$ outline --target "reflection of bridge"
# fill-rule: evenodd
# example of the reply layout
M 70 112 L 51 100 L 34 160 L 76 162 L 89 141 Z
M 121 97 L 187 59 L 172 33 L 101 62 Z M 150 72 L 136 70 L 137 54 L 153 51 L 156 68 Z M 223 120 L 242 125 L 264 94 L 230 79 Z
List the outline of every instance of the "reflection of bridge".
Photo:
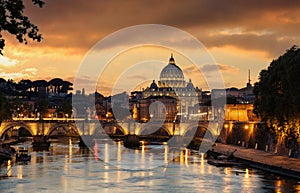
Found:
M 156 133 L 156 135 L 169 135 L 167 136 L 176 135 L 186 135 L 190 132 L 196 133 L 199 138 L 201 134 L 203 138 L 203 133 L 208 132 L 213 137 L 219 135 L 222 127 L 216 122 L 208 122 L 208 121 L 176 123 L 171 122 L 159 123 L 144 124 L 132 122 L 131 126 L 128 122 L 115 123 L 117 122 L 108 122 L 96 120 L 77 119 L 55 118 L 46 118 L 42 121 L 38 119 L 32 118 L 25 119 L 14 119 L 10 121 L 5 121 L 1 123 L 0 130 L 0 138 L 20 137 L 24 131 L 27 135 L 32 136 L 42 135 L 48 138 L 60 131 L 60 132 L 70 136 L 91 135 L 96 133 L 105 131 L 109 135 L 122 135 L 133 134 L 140 135 L 151 134 Z

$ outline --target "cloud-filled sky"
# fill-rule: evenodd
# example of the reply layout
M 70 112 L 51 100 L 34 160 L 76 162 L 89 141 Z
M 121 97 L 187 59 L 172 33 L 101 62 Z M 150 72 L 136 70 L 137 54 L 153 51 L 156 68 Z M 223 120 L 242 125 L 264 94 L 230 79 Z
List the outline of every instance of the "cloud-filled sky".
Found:
M 32 22 L 38 26 L 43 36 L 42 43 L 31 42 L 27 45 L 21 45 L 10 35 L 4 34 L 6 39 L 5 56 L 0 58 L 0 77 L 11 78 L 15 80 L 26 79 L 49 79 L 59 77 L 73 82 L 75 76 L 80 65 L 87 53 L 98 41 L 122 28 L 143 24 L 159 24 L 172 26 L 185 31 L 198 39 L 208 50 L 221 70 L 226 87 L 244 87 L 247 81 L 248 69 L 250 69 L 252 83 L 256 81 L 260 70 L 267 67 L 272 60 L 282 54 L 293 45 L 300 45 L 300 18 L 299 14 L 300 8 L 300 1 L 275 1 L 267 0 L 239 1 L 199 0 L 175 1 L 171 0 L 159 1 L 155 0 L 151 1 L 132 0 L 128 1 L 80 0 L 45 0 L 45 5 L 42 9 L 32 5 L 30 0 L 25 1 L 26 8 L 24 13 L 29 16 Z M 105 94 L 109 94 L 109 79 L 101 81 L 98 87 L 99 91 Z M 125 37 L 117 40 L 113 46 L 126 45 L 129 40 Z M 188 73 L 194 70 L 187 64 L 181 65 L 177 64 Z M 131 77 L 142 81 L 149 80 L 148 76 L 143 80 L 140 73 L 139 77 L 135 75 Z M 205 83 L 198 82 L 192 78 L 194 84 L 205 88 Z M 208 71 L 213 69 L 209 63 L 202 67 Z M 170 54 L 165 54 L 165 65 L 167 64 Z M 151 71 L 158 71 L 165 66 L 161 63 L 161 67 Z M 93 77 L 86 77 L 86 82 Z M 185 40 L 179 40 L 178 45 Z M 132 61 L 127 59 L 124 63 Z M 158 79 L 155 75 L 152 79 Z

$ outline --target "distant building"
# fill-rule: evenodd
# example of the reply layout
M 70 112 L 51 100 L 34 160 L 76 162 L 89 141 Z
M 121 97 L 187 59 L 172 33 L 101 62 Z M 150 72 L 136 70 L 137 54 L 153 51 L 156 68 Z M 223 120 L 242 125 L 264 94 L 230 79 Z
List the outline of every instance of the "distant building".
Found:
M 175 120 L 177 113 L 177 101 L 175 98 L 167 96 L 149 96 L 149 97 L 139 100 L 138 106 L 134 107 L 133 110 L 133 118 L 140 121 L 145 122 L 146 122 L 151 119 L 158 120 L 164 120 L 168 122 L 172 122 Z
M 236 99 L 236 103 L 243 104 L 253 104 L 255 99 L 255 96 L 253 92 L 254 87 L 252 86 L 250 78 L 250 69 L 249 72 L 249 78 L 245 88 L 244 87 L 240 89 L 234 87 L 223 89 L 214 89 L 211 91 L 211 95 L 212 99 L 215 99 L 225 97 L 228 99 L 229 98 L 234 98 Z

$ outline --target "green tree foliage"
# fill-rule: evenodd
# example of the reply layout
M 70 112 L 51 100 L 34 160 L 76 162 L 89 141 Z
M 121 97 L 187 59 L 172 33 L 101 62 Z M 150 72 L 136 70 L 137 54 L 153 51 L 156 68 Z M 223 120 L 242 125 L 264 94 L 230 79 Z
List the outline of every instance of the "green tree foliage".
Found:
M 17 40 L 21 43 L 23 43 L 27 44 L 27 40 L 28 38 L 33 40 L 36 41 L 40 42 L 42 38 L 41 34 L 39 34 L 39 30 L 37 26 L 31 23 L 31 22 L 27 16 L 23 15 L 23 11 L 25 7 L 23 3 L 23 0 L 0 0 L 0 54 L 2 54 L 3 49 L 5 45 L 5 40 L 1 34 L 5 31 L 15 36 Z M 37 5 L 41 8 L 44 4 L 44 1 L 40 0 L 32 0 L 33 4 Z
M 271 132 L 284 139 L 288 147 L 300 138 L 300 49 L 295 46 L 286 51 L 286 53 L 275 60 L 272 61 L 268 69 L 260 71 L 259 80 L 255 85 L 254 92 L 256 99 L 254 112 L 262 118 Z

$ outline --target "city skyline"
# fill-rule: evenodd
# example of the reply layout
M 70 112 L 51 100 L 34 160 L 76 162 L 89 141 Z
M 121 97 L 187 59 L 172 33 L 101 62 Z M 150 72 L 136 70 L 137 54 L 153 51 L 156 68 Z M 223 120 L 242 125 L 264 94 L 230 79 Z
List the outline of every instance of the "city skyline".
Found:
M 244 87 L 248 80 L 248 69 L 250 69 L 252 83 L 256 82 L 260 71 L 268 66 L 272 60 L 281 55 L 294 44 L 299 45 L 300 38 L 298 34 L 299 26 L 296 14 L 300 7 L 297 2 L 289 3 L 283 1 L 271 2 L 248 2 L 244 1 L 222 4 L 216 1 L 191 1 L 187 3 L 169 2 L 148 3 L 143 1 L 121 2 L 110 2 L 92 1 L 88 3 L 81 1 L 72 2 L 68 1 L 47 1 L 45 6 L 41 9 L 26 1 L 25 14 L 38 26 L 44 38 L 41 43 L 31 42 L 27 45 L 19 44 L 15 38 L 6 34 L 3 34 L 6 39 L 6 46 L 4 50 L 4 56 L 0 56 L 0 74 L 1 78 L 17 80 L 28 79 L 34 80 L 39 79 L 49 80 L 56 77 L 72 82 L 80 65 L 89 49 L 100 40 L 106 36 L 120 29 L 138 24 L 155 23 L 173 26 L 189 33 L 203 43 L 217 63 L 222 73 L 226 87 Z M 159 71 L 167 64 L 168 57 L 173 50 L 166 50 L 158 54 L 159 62 L 154 70 Z M 108 96 L 110 87 L 109 79 L 101 80 L 104 86 L 99 85 L 98 91 Z M 189 65 L 180 54 L 174 53 L 177 63 L 184 70 Z M 192 79 L 194 84 L 205 89 L 205 83 L 194 79 L 195 77 L 185 76 Z M 142 77 L 141 82 L 151 79 L 159 80 L 153 72 L 151 77 Z M 115 46 L 121 45 L 126 46 L 128 40 L 120 39 Z M 144 53 L 134 59 L 126 61 L 126 65 L 145 56 Z M 148 50 L 144 52 L 155 54 L 155 50 Z M 90 82 L 91 78 L 87 77 L 85 81 Z M 139 13 L 138 17 L 133 13 Z M 106 52 L 113 48 L 107 48 Z

